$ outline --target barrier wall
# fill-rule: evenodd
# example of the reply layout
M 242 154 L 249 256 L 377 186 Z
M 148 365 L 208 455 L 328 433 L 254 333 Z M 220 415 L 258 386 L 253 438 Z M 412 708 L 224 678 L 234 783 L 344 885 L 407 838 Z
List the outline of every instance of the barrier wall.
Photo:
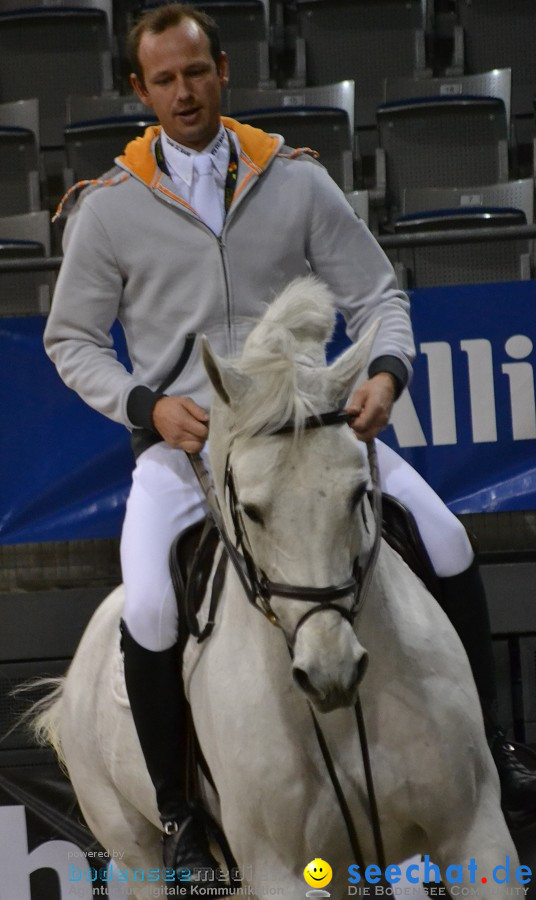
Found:
M 536 329 L 536 281 L 516 283 L 423 289 L 411 293 L 411 310 L 418 352 L 412 386 L 395 405 L 392 421 L 384 436 L 434 487 L 455 513 L 536 509 L 536 414 L 534 377 Z M 86 407 L 59 379 L 42 348 L 43 318 L 0 319 L 0 355 L 4 371 L 0 386 L 3 415 L 0 542 L 6 544 L 113 537 L 119 534 L 132 463 L 127 431 Z M 339 352 L 346 342 L 340 323 L 329 355 Z M 127 360 L 120 330 L 115 333 L 119 357 Z

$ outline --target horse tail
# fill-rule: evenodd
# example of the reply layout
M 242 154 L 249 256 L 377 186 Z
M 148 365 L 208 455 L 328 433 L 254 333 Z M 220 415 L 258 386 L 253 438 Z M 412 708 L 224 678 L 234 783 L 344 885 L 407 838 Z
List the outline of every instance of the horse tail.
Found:
M 62 748 L 60 736 L 60 719 L 65 677 L 57 677 L 39 678 L 23 685 L 17 691 L 22 691 L 48 688 L 52 689 L 45 696 L 38 700 L 23 714 L 22 719 L 29 729 L 35 742 L 41 746 L 48 746 L 52 748 L 57 756 L 59 764 L 66 770 L 66 764 Z

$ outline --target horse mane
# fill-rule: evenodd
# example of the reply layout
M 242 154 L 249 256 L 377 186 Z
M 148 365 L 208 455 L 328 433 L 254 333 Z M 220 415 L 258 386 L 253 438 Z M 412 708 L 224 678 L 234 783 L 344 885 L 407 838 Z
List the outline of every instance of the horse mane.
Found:
M 242 356 L 237 363 L 237 368 L 249 378 L 251 384 L 237 405 L 233 430 L 233 438 L 247 438 L 259 433 L 272 433 L 291 422 L 295 424 L 295 432 L 299 433 L 307 416 L 320 412 L 322 403 L 322 371 L 326 367 L 325 346 L 333 331 L 335 320 L 333 297 L 327 286 L 313 275 L 294 279 L 267 308 L 266 312 L 246 340 Z

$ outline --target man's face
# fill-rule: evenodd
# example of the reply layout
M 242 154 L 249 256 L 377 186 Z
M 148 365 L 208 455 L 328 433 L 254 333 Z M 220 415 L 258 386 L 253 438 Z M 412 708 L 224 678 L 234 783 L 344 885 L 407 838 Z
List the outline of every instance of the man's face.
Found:
M 228 65 L 226 55 L 222 52 L 217 66 L 211 54 L 208 37 L 196 22 L 185 18 L 180 25 L 172 26 L 160 34 L 144 33 L 140 41 L 138 55 L 143 77 L 143 83 L 133 73 L 130 77 L 132 86 L 143 103 L 153 109 L 168 136 L 179 143 L 198 151 L 203 149 L 216 135 L 220 126 L 221 90 L 228 80 Z

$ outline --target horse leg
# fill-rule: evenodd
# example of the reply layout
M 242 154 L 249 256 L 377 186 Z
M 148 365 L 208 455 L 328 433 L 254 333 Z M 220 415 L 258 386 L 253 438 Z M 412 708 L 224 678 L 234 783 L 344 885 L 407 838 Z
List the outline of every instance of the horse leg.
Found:
M 499 809 L 495 792 L 488 791 L 481 799 L 473 816 L 464 827 L 463 815 L 459 821 L 455 836 L 451 833 L 438 842 L 432 842 L 435 848 L 433 862 L 438 864 L 446 888 L 452 896 L 460 896 L 459 884 L 469 889 L 469 896 L 504 898 L 515 896 L 521 895 L 522 883 L 515 878 L 519 865 L 518 855 L 505 821 Z
M 101 781 L 98 792 L 88 792 L 79 801 L 82 812 L 89 828 L 98 841 L 108 852 L 114 863 L 112 870 L 112 881 L 122 881 L 123 885 L 136 900 L 154 900 L 156 887 L 163 883 L 147 882 L 148 870 L 160 870 L 162 865 L 161 857 L 160 834 L 157 828 L 116 791 L 111 783 Z M 139 878 L 143 877 L 143 881 L 134 878 L 137 869 Z M 116 868 L 122 872 L 113 873 Z

